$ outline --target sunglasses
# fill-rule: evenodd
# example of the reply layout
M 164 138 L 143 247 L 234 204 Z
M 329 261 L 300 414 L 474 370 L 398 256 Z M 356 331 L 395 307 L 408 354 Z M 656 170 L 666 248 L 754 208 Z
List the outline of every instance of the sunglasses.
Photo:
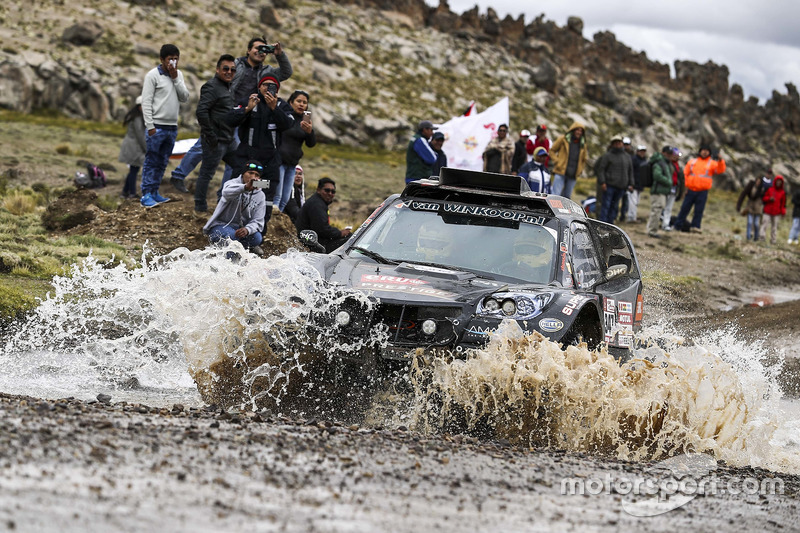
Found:
M 503 129 L 500 129 L 496 131 L 500 132 L 506 132 L 509 130 Z
M 222 72 L 230 72 L 228 71 L 235 73 L 237 69 L 235 68 L 237 67 L 223 66 L 221 68 Z
M 253 170 L 258 170 L 259 172 L 263 170 L 263 166 L 251 163 L 247 165 L 246 168 Z
M 334 194 L 336 193 L 336 190 L 332 188 L 323 188 L 322 191 L 327 193 Z

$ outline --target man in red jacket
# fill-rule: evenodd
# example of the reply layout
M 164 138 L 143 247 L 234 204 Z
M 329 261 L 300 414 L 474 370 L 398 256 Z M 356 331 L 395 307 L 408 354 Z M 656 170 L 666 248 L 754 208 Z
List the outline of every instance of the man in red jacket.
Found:
M 764 221 L 763 234 L 766 235 L 766 228 L 768 224 L 770 228 L 770 244 L 776 244 L 777 227 L 780 217 L 785 216 L 786 212 L 786 193 L 784 187 L 784 178 L 780 175 L 776 175 L 771 186 L 766 192 L 763 197 L 764 207 L 764 212 L 763 217 Z

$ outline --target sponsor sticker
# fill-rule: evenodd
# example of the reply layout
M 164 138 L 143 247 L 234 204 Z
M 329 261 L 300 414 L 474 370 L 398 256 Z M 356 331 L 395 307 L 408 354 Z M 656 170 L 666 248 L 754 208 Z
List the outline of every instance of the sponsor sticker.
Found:
M 562 329 L 564 324 L 561 320 L 554 318 L 545 318 L 539 321 L 539 326 L 541 330 L 548 332 L 554 332 L 558 331 Z
M 637 297 L 636 307 L 635 320 L 636 321 L 638 322 L 642 320 L 643 314 L 643 297 L 640 293 Z
M 618 308 L 620 313 L 624 313 L 631 314 L 633 313 L 633 306 L 631 302 L 624 302 L 620 301 L 619 303 L 618 301 Z
M 606 298 L 605 303 L 605 311 L 608 313 L 615 314 L 616 310 L 615 304 L 615 300 L 608 298 Z
M 361 282 L 390 284 L 405 285 L 421 285 L 428 284 L 427 281 L 419 279 L 396 276 L 370 274 L 365 274 L 361 276 Z

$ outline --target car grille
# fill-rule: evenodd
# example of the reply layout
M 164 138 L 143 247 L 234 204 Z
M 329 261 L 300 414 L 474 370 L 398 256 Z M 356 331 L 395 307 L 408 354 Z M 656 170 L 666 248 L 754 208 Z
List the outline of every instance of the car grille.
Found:
M 455 341 L 456 337 L 453 324 L 453 320 L 460 316 L 463 311 L 458 307 L 420 306 L 401 304 L 380 304 L 373 319 L 376 322 L 380 322 L 388 328 L 390 343 L 411 346 L 444 345 Z M 422 322 L 428 319 L 434 319 L 437 324 L 436 332 L 432 336 L 424 334 L 422 330 Z

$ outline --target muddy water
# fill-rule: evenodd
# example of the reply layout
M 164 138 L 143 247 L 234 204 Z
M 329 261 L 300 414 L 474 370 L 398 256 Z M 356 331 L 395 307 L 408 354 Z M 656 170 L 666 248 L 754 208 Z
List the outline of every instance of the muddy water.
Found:
M 116 400 L 161 405 L 214 403 L 250 409 L 286 410 L 307 417 L 336 417 L 347 404 L 362 403 L 364 421 L 380 427 L 410 426 L 427 433 L 458 430 L 501 437 L 519 445 L 611 454 L 625 460 L 644 461 L 687 451 L 706 452 L 733 465 L 751 465 L 789 473 L 800 473 L 800 430 L 795 403 L 783 399 L 774 379 L 780 368 L 761 366 L 761 347 L 739 342 L 734 331 L 717 331 L 689 342 L 664 327 L 650 326 L 640 337 L 635 359 L 622 367 L 605 352 L 591 352 L 580 346 L 562 349 L 537 335 L 525 336 L 511 323 L 498 332 L 487 347 L 457 361 L 445 354 L 419 355 L 407 379 L 348 382 L 339 375 L 319 377 L 320 357 L 334 340 L 303 327 L 309 312 L 335 308 L 343 293 L 323 289 L 315 272 L 296 254 L 266 259 L 255 258 L 234 245 L 231 249 L 192 251 L 182 249 L 160 257 L 144 257 L 142 268 L 106 267 L 91 260 L 73 269 L 72 276 L 56 279 L 54 292 L 29 319 L 4 332 L 0 360 L 0 391 L 49 398 L 70 397 L 90 399 L 103 392 Z M 380 345 L 384 338 L 378 330 L 362 344 Z

